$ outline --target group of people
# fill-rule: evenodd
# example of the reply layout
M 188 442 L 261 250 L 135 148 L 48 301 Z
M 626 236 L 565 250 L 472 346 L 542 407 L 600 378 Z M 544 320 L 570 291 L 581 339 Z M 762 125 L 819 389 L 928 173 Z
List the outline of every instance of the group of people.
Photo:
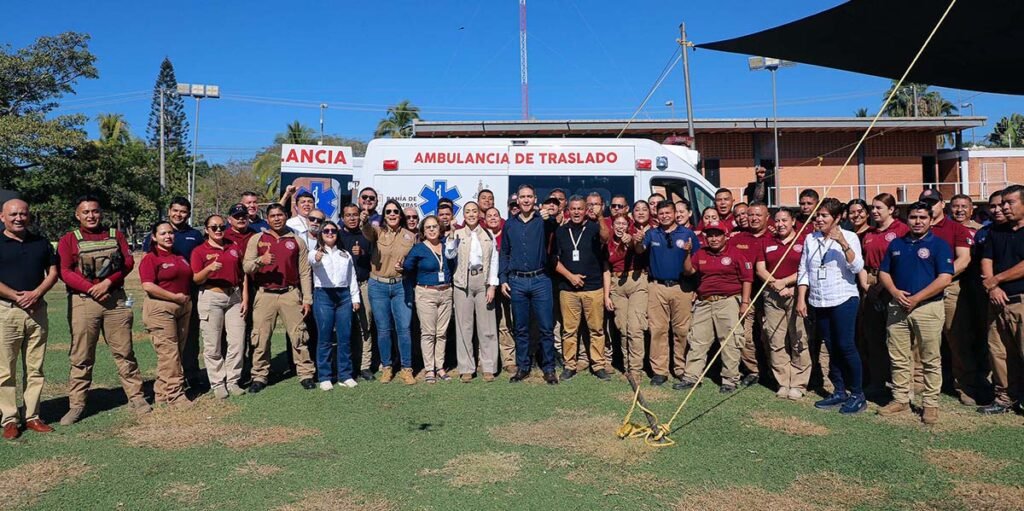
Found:
M 828 392 L 815 406 L 848 414 L 864 411 L 869 394 L 892 395 L 879 414 L 907 413 L 912 393 L 920 393 L 924 423 L 937 422 L 938 398 L 944 384 L 981 413 L 1008 413 L 1020 399 L 1024 298 L 1024 189 L 1014 185 L 991 196 L 985 225 L 975 222 L 970 197 L 953 196 L 949 213 L 941 193 L 926 189 L 900 220 L 891 194 L 845 204 L 807 189 L 800 194 L 800 210 L 771 209 L 761 200 L 735 204 L 730 190 L 718 189 L 714 205 L 695 215 L 688 200 L 656 194 L 630 204 L 625 196 L 576 195 L 555 188 L 542 202 L 535 187 L 522 184 L 510 198 L 504 219 L 489 189 L 461 206 L 442 200 L 435 213 L 420 219 L 417 211 L 391 199 L 378 209 L 377 191 L 367 187 L 341 209 L 340 225 L 316 208 L 313 195 L 289 187 L 281 201 L 260 210 L 257 194 L 248 193 L 224 215 L 210 215 L 198 230 L 190 227 L 191 204 L 177 197 L 146 238 L 138 268 L 144 294 L 143 319 L 157 356 L 154 403 L 175 407 L 191 404 L 187 391 L 203 375 L 217 399 L 260 392 L 271 382 L 271 337 L 279 318 L 286 328 L 289 360 L 303 389 L 357 387 L 357 379 L 415 384 L 413 337 L 418 336 L 423 382 L 451 381 L 453 368 L 462 382 L 493 381 L 502 371 L 519 383 L 539 364 L 545 382 L 554 385 L 587 371 L 606 381 L 617 368 L 632 378 L 686 390 L 706 380 L 709 357 L 719 346 L 718 380 L 723 394 L 759 382 L 777 386 L 780 399 L 803 399 L 816 367 Z M 16 438 L 22 430 L 53 431 L 38 417 L 48 323 L 44 296 L 60 277 L 67 287 L 70 336 L 69 410 L 59 422 L 71 426 L 84 415 L 100 333 L 113 355 L 129 407 L 140 414 L 150 411 L 132 344 L 133 300 L 123 282 L 137 263 L 122 232 L 103 226 L 101 201 L 87 194 L 75 202 L 79 227 L 60 238 L 55 254 L 49 242 L 31 231 L 29 205 L 19 199 L 4 203 L 0 256 L 0 404 L 4 438 Z M 24 412 L 16 406 L 15 373 L 18 356 L 25 358 Z M 755 199 L 769 196 L 766 187 L 753 187 Z

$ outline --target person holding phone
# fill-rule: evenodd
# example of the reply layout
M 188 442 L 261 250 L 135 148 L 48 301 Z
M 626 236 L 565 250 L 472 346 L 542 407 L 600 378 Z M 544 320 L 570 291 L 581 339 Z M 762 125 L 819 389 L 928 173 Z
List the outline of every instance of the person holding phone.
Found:
M 829 353 L 829 377 L 834 386 L 832 395 L 815 403 L 815 407 L 822 409 L 840 408 L 840 413 L 851 414 L 863 411 L 867 405 L 863 390 L 863 376 L 861 359 L 855 341 L 857 315 L 860 299 L 856 276 L 864 267 L 859 238 L 855 233 L 842 229 L 839 224 L 844 205 L 837 199 L 829 197 L 823 200 L 814 218 L 814 232 L 806 236 L 797 278 L 797 313 L 802 317 L 812 317 Z

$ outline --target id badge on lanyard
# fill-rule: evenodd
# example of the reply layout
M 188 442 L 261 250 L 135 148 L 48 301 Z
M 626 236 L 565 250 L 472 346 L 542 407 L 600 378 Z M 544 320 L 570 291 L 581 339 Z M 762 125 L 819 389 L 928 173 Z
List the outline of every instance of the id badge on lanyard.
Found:
M 578 250 L 573 250 L 572 253 L 571 257 L 573 262 L 579 262 L 580 260 L 580 251 Z
M 818 280 L 826 280 L 827 274 L 826 267 L 823 265 L 818 268 L 817 272 L 817 276 Z
M 439 284 L 443 284 L 445 281 L 445 273 L 443 270 L 438 272 L 438 278 Z

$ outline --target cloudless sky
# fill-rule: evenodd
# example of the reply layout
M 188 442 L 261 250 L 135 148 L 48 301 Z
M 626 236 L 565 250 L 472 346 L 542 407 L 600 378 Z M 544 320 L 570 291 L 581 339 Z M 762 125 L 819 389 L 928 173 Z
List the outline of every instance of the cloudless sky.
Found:
M 222 99 L 203 101 L 200 121 L 199 152 L 214 162 L 250 157 L 295 119 L 318 130 L 320 102 L 326 103 L 325 132 L 368 141 L 387 106 L 409 98 L 427 120 L 521 119 L 518 2 L 514 0 L 433 0 L 281 2 L 263 1 L 88 2 L 60 0 L 23 8 L 0 18 L 0 41 L 19 49 L 39 37 L 71 30 L 91 34 L 90 50 L 97 56 L 98 79 L 78 82 L 76 96 L 68 96 L 58 113 L 123 113 L 136 136 L 145 136 L 154 83 L 163 57 L 171 57 L 179 82 L 220 84 Z M 530 0 L 527 4 L 531 117 L 542 119 L 590 119 L 629 118 L 675 52 L 679 22 L 686 21 L 690 40 L 700 43 L 743 35 L 804 17 L 842 3 L 836 0 L 707 1 L 631 0 Z M 747 71 L 746 56 L 702 50 L 689 54 L 695 118 L 771 117 L 770 74 Z M 875 113 L 890 82 L 885 79 L 800 64 L 778 72 L 779 116 L 850 116 L 861 106 Z M 1024 109 L 1021 98 L 939 88 L 952 103 L 971 102 L 977 115 L 989 116 L 988 126 L 976 130 L 980 140 L 1000 117 Z M 674 100 L 676 117 L 685 117 L 682 69 L 677 65 L 638 118 L 667 118 L 672 112 L 665 101 Z M 195 101 L 185 98 L 187 116 L 194 127 Z M 856 27 L 835 27 L 852 35 Z M 95 137 L 95 120 L 88 129 Z

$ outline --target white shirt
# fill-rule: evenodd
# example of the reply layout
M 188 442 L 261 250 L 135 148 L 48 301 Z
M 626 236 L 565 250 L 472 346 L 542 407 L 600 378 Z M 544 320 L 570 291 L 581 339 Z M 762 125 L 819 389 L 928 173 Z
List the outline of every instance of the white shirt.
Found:
M 286 221 L 286 226 L 290 228 L 299 238 L 306 238 L 309 229 L 308 222 L 305 218 L 299 215 L 297 215 L 290 218 Z
M 347 251 L 340 250 L 336 247 L 326 247 L 325 252 L 320 261 L 316 261 L 316 250 L 311 250 L 308 254 L 308 259 L 312 269 L 314 288 L 349 288 L 352 303 L 360 303 L 360 292 L 352 257 Z
M 814 307 L 832 307 L 837 306 L 854 297 L 859 297 L 856 275 L 863 269 L 864 265 L 859 238 L 851 231 L 841 230 L 842 235 L 855 255 L 853 262 L 848 262 L 842 248 L 838 242 L 827 238 L 820 232 L 816 231 L 808 234 L 805 240 L 798 273 L 797 285 L 808 286 L 807 299 L 808 304 Z
M 476 229 L 470 231 L 473 235 L 469 236 L 470 240 L 469 263 L 468 268 L 475 270 L 481 269 L 483 265 L 483 249 L 478 237 L 484 228 L 481 224 L 477 224 Z M 495 286 L 499 285 L 498 272 L 498 262 L 495 257 L 497 254 L 497 250 L 493 248 L 496 245 L 492 245 L 492 250 L 496 251 L 491 256 L 490 266 L 488 269 L 487 284 L 491 286 Z M 444 253 L 447 259 L 454 259 L 458 256 L 459 238 L 450 237 L 446 240 Z

